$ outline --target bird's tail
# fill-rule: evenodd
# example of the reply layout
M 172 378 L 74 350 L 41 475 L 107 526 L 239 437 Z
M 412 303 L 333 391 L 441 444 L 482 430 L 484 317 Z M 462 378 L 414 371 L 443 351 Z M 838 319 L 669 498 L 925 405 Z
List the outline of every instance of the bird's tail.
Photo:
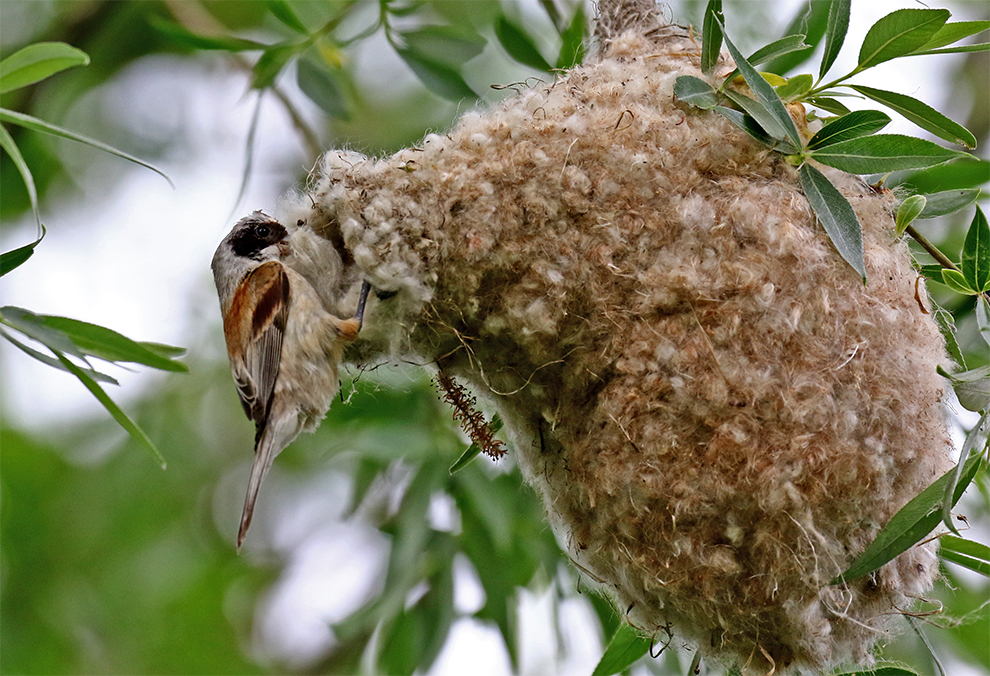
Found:
M 292 440 L 298 433 L 298 424 L 294 425 L 295 429 L 290 430 L 286 429 L 285 417 L 272 415 L 256 440 L 254 459 L 242 512 L 237 539 L 237 548 L 240 549 L 252 520 L 254 510 L 261 484 L 268 472 L 275 458 Z M 289 425 L 295 423 L 294 416 L 289 416 Z

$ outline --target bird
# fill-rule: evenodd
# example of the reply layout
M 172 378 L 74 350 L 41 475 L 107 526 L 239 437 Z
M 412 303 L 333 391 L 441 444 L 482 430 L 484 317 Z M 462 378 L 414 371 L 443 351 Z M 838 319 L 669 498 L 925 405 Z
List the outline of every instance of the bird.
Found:
M 219 298 L 230 366 L 244 412 L 256 425 L 254 458 L 237 537 L 237 549 L 241 547 L 251 522 L 260 486 L 275 458 L 303 431 L 314 431 L 324 417 L 340 387 L 338 372 L 345 344 L 356 339 L 361 329 L 370 283 L 363 282 L 355 317 L 343 320 L 327 311 L 312 283 L 284 261 L 291 258 L 291 238 L 285 226 L 263 212 L 257 210 L 236 223 L 217 248 L 211 266 Z

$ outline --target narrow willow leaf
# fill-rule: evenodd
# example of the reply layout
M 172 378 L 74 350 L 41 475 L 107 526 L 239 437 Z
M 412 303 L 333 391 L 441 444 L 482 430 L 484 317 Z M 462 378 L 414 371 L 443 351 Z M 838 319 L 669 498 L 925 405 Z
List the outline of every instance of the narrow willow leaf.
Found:
M 724 41 L 739 70 L 756 99 L 769 113 L 775 121 L 778 128 L 782 129 L 788 140 L 796 147 L 801 147 L 801 139 L 796 127 L 780 98 L 769 83 L 750 65 L 734 45 L 727 35 L 724 35 Z M 784 136 L 778 136 L 765 127 L 766 131 L 776 138 L 780 139 Z M 762 121 L 756 118 L 763 125 Z
M 4 108 L 0 108 L 0 121 L 15 124 L 36 131 L 49 134 L 79 142 L 145 167 L 153 171 L 163 177 L 174 190 L 175 186 L 171 179 L 162 171 L 151 164 L 99 141 L 57 126 L 31 116 Z
M 541 71 L 551 71 L 552 67 L 541 54 L 530 37 L 523 30 L 512 23 L 504 16 L 500 16 L 495 23 L 495 32 L 500 44 L 513 59 L 525 65 Z
M 297 84 L 302 92 L 332 118 L 343 120 L 350 120 L 350 113 L 343 94 L 330 72 L 325 68 L 314 63 L 310 59 L 304 58 L 298 61 L 296 70 Z
M 953 532 L 958 535 L 958 531 L 953 523 L 951 509 L 973 477 L 966 478 L 966 469 L 971 462 L 978 466 L 983 460 L 985 444 L 979 446 L 981 438 L 986 441 L 987 433 L 990 428 L 990 411 L 986 411 L 981 417 L 973 428 L 969 431 L 961 449 L 959 461 L 954 469 L 947 473 L 948 479 L 943 491 L 941 517 L 944 524 Z
M 894 11 L 877 21 L 868 31 L 861 48 L 856 71 L 861 71 L 888 60 L 911 53 L 926 44 L 942 27 L 951 15 L 948 10 L 918 9 L 904 9 Z
M 819 72 L 819 80 L 823 79 L 833 64 L 844 42 L 848 28 L 851 4 L 851 0 L 833 0 L 829 10 L 825 36 L 825 47 Z
M 480 454 L 480 447 L 476 444 L 471 444 L 453 464 L 449 467 L 449 473 L 452 475 L 464 468 Z
M 0 309 L 0 322 L 7 326 L 44 345 L 53 351 L 71 355 L 84 361 L 86 360 L 86 356 L 69 337 L 59 330 L 46 326 L 38 320 L 35 314 L 25 309 L 13 306 L 5 306 Z
M 892 134 L 879 134 L 852 139 L 834 144 L 813 152 L 812 157 L 822 163 L 855 174 L 881 173 L 903 169 L 922 168 L 937 165 L 955 159 L 969 157 L 965 153 L 944 148 L 932 142 L 912 137 Z
M 896 232 L 898 236 L 902 236 L 906 229 L 914 220 L 918 218 L 925 208 L 927 200 L 925 196 L 921 195 L 912 195 L 903 201 L 899 206 L 896 214 L 895 221 Z
M 42 232 L 36 240 L 28 244 L 13 250 L 0 254 L 0 277 L 5 275 L 25 262 L 32 256 L 36 247 L 44 238 L 46 234 L 46 229 L 42 224 L 41 228 Z
M 567 28 L 559 33 L 562 42 L 556 65 L 557 69 L 569 69 L 582 63 L 585 51 L 584 39 L 587 31 L 587 20 L 583 3 L 578 3 L 571 21 Z M 553 6 L 552 2 L 548 3 Z
M 167 469 L 167 464 L 165 459 L 146 433 L 121 410 L 96 382 L 81 369 L 60 353 L 56 353 L 59 359 L 69 372 L 76 376 L 83 384 L 106 409 L 118 423 L 122 427 L 142 446 L 148 450 L 160 465 L 162 469 Z
M 951 375 L 950 379 L 959 402 L 966 409 L 975 412 L 979 412 L 990 406 L 990 365 Z
M 958 189 L 976 188 L 990 180 L 990 160 L 981 160 L 970 156 L 959 161 L 901 175 L 892 177 L 886 184 L 891 187 L 900 186 L 910 191 L 925 194 Z
M 882 662 L 871 668 L 862 670 L 836 672 L 832 676 L 920 676 L 918 672 L 907 665 L 889 662 Z
M 862 110 L 843 115 L 827 124 L 812 137 L 808 144 L 808 148 L 813 150 L 823 148 L 836 143 L 873 134 L 882 129 L 890 122 L 890 117 L 880 111 L 868 110 Z
M 897 512 L 880 532 L 875 539 L 847 570 L 830 581 L 830 585 L 842 584 L 866 575 L 881 567 L 927 536 L 939 524 L 945 485 L 952 479 L 953 469 L 944 474 Z M 970 456 L 963 470 L 961 479 L 956 485 L 952 498 L 951 505 L 955 504 L 975 475 L 983 458 L 978 453 Z
M 398 48 L 397 53 L 414 72 L 423 84 L 436 95 L 452 101 L 473 100 L 477 98 L 477 94 L 472 90 L 457 70 L 448 65 L 436 62 L 413 50 L 405 48 Z
M 704 12 L 701 57 L 701 63 L 702 71 L 706 74 L 710 74 L 717 63 L 721 50 L 723 35 L 722 25 L 724 21 L 722 5 L 722 0 L 709 0 Z
M 767 135 L 776 141 L 785 139 L 787 133 L 776 117 L 760 102 L 734 90 L 727 89 L 722 93 L 738 106 L 750 117 L 757 122 Z
M 777 87 L 776 90 L 779 97 L 786 103 L 799 99 L 812 89 L 813 83 L 813 76 L 809 74 L 800 74 L 788 79 L 786 83 Z
M 931 50 L 914 52 L 910 55 L 929 55 L 940 54 L 963 53 L 972 53 L 977 52 L 990 51 L 990 43 L 981 43 L 977 44 L 957 46 Z
M 290 60 L 309 45 L 303 43 L 282 43 L 267 47 L 252 69 L 252 79 L 251 88 L 260 90 L 271 87 Z
M 983 296 L 979 296 L 975 311 L 979 332 L 984 341 L 990 346 L 990 302 Z
M 970 287 L 962 273 L 956 270 L 948 269 L 941 269 L 942 283 L 957 293 L 964 295 L 976 295 L 976 291 Z
M 986 217 L 978 205 L 969 229 L 963 248 L 960 267 L 967 282 L 973 290 L 980 292 L 990 290 L 990 228 Z
M 980 189 L 963 189 L 938 192 L 926 195 L 927 202 L 924 210 L 918 217 L 919 221 L 939 216 L 954 213 L 973 204 L 981 193 Z
M 479 34 L 473 30 L 446 25 L 430 25 L 400 33 L 404 43 L 408 48 L 422 54 L 428 54 L 433 60 L 459 65 L 482 53 L 487 41 Z
M 950 535 L 947 535 L 940 539 L 940 556 L 944 561 L 948 561 L 967 568 L 990 578 L 990 547 L 973 541 Z
M 235 52 L 264 50 L 269 47 L 265 44 L 250 40 L 225 36 L 206 36 L 194 33 L 177 23 L 169 21 L 157 16 L 149 16 L 149 22 L 152 27 L 175 43 L 180 45 L 198 50 Z
M 810 49 L 810 45 L 805 44 L 805 34 L 796 34 L 794 35 L 789 35 L 764 46 L 753 53 L 747 60 L 751 65 L 756 66 L 790 53 L 808 49 Z M 738 69 L 734 69 L 725 79 L 726 82 L 731 82 L 739 73 Z
M 636 629 L 624 622 L 618 628 L 609 643 L 601 659 L 593 671 L 592 676 L 611 676 L 624 672 L 648 652 L 651 645 L 650 639 L 642 637 Z
M 912 122 L 942 139 L 952 143 L 956 143 L 970 149 L 975 149 L 977 142 L 975 137 L 969 130 L 940 113 L 923 102 L 906 95 L 859 85 L 849 85 L 852 89 L 896 111 Z
M 990 21 L 983 20 L 981 21 L 970 21 L 946 23 L 939 29 L 927 43 L 914 53 L 941 48 L 954 43 L 960 40 L 984 31 L 990 29 Z
M 0 126 L 0 146 L 7 152 L 21 176 L 26 188 L 31 206 L 37 225 L 41 227 L 40 213 L 36 186 L 31 172 L 14 140 L 4 127 Z
M 13 345 L 28 355 L 40 362 L 53 368 L 64 371 L 69 372 L 67 368 L 63 365 L 61 361 L 32 348 L 16 339 L 7 332 L 0 329 L 0 334 Z M 119 385 L 117 380 L 106 374 L 87 367 L 80 367 L 80 369 L 96 381 L 104 382 L 114 385 Z
M 164 357 L 159 352 L 153 351 L 117 332 L 105 327 L 66 317 L 43 315 L 34 315 L 34 319 L 46 327 L 62 332 L 85 354 L 110 362 L 123 362 L 140 364 L 162 370 L 177 372 L 185 372 L 189 369 L 183 364 Z
M 752 117 L 736 110 L 722 106 L 715 106 L 713 110 L 724 116 L 758 142 L 771 148 L 776 145 L 776 141 L 768 135 Z
M 946 342 L 946 348 L 951 359 L 959 364 L 965 364 L 965 359 L 958 345 L 955 322 L 952 314 L 933 301 L 933 316 L 940 331 Z M 941 265 L 935 264 L 933 265 L 921 265 L 920 270 L 921 274 L 928 280 L 942 283 Z
M 846 199 L 822 173 L 806 162 L 800 167 L 799 172 L 802 188 L 813 210 L 842 258 L 847 261 L 866 283 L 866 275 L 861 226 L 852 207 Z
M 768 64 L 767 70 L 778 73 L 785 73 L 806 62 L 814 53 L 814 48 L 820 41 L 824 35 L 826 30 L 831 0 L 806 0 L 783 33 L 786 36 L 801 34 L 805 36 L 804 41 L 808 46 L 803 49 L 794 51 L 776 58 Z
M 289 4 L 286 0 L 266 0 L 266 5 L 271 13 L 282 23 L 291 29 L 302 34 L 308 34 L 309 31 L 300 19 L 296 15 Z
M 825 97 L 812 97 L 807 99 L 807 103 L 826 111 L 838 115 L 846 115 L 850 113 L 850 109 L 840 102 L 833 98 Z
M 710 109 L 718 105 L 718 98 L 714 89 L 706 82 L 694 76 L 678 76 L 674 84 L 674 94 L 681 101 L 702 109 Z
M 26 46 L 0 61 L 0 93 L 6 93 L 36 83 L 69 68 L 89 64 L 89 56 L 84 52 L 63 42 L 42 42 Z

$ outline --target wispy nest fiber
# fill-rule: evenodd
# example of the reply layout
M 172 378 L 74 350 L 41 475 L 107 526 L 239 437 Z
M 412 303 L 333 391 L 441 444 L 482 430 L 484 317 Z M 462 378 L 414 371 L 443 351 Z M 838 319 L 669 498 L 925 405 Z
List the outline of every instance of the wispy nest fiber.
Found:
M 849 176 L 828 172 L 852 204 L 864 226 L 868 285 L 842 260 L 817 224 L 792 168 L 753 143 L 721 117 L 691 109 L 673 99 L 672 84 L 678 74 L 698 75 L 698 44 L 653 22 L 612 17 L 598 27 L 609 44 L 598 61 L 571 71 L 552 84 L 525 90 L 491 110 L 467 113 L 448 134 L 431 134 L 419 145 L 383 159 L 329 151 L 306 195 L 283 206 L 284 219 L 306 219 L 323 237 L 341 244 L 349 288 L 341 306 L 352 307 L 360 278 L 398 294 L 371 307 L 365 331 L 348 358 L 361 364 L 403 355 L 443 360 L 444 370 L 494 401 L 514 439 L 515 452 L 570 557 L 597 580 L 633 624 L 652 634 L 668 627 L 713 659 L 758 673 L 820 669 L 839 661 L 870 662 L 870 648 L 889 631 L 894 617 L 929 589 L 938 570 L 934 543 L 913 548 L 873 576 L 839 587 L 824 586 L 861 552 L 891 515 L 950 465 L 936 365 L 945 358 L 941 336 L 918 302 L 908 252 L 892 231 L 892 199 Z

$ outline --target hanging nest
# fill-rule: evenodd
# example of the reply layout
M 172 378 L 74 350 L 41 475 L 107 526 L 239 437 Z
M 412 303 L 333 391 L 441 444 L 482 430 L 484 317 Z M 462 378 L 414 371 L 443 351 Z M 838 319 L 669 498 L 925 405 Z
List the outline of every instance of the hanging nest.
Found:
M 827 584 L 859 555 L 896 511 L 951 465 L 936 366 L 946 360 L 942 337 L 923 306 L 927 297 L 891 218 L 895 198 L 850 175 L 822 169 L 852 204 L 862 225 L 868 281 L 866 285 L 831 245 L 802 192 L 794 169 L 718 116 L 677 102 L 672 90 L 677 75 L 700 75 L 698 45 L 683 29 L 660 24 L 650 2 L 606 3 L 598 27 L 599 57 L 545 84 L 524 89 L 491 110 L 468 112 L 451 130 L 381 160 L 336 150 L 326 154 L 305 195 L 285 200 L 282 219 L 305 221 L 338 249 L 344 269 L 333 277 L 340 308 L 353 309 L 361 278 L 395 295 L 372 304 L 363 334 L 345 358 L 360 365 L 408 355 L 438 364 L 499 407 L 528 481 L 542 497 L 559 542 L 575 564 L 600 586 L 630 623 L 652 636 L 671 631 L 713 660 L 759 674 L 823 669 L 839 661 L 871 662 L 871 647 L 892 630 L 895 619 L 930 588 L 938 572 L 935 542 L 913 547 L 872 575 L 838 587 Z

